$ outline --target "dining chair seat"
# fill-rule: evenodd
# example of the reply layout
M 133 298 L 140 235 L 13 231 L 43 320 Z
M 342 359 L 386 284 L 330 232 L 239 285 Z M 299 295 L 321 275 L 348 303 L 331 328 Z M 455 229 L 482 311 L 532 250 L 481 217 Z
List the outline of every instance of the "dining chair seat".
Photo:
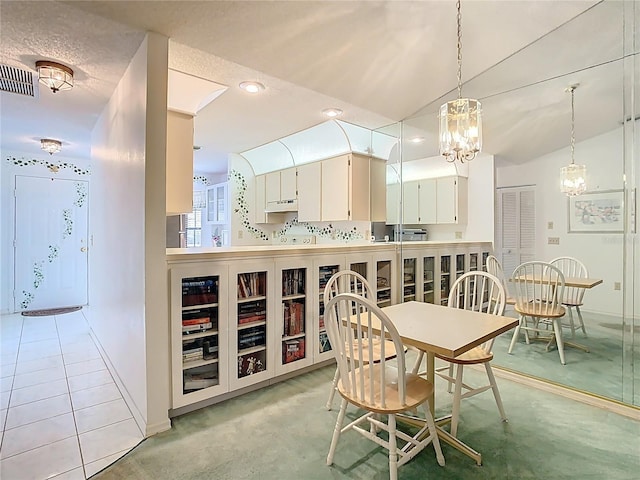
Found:
M 436 357 L 440 359 L 451 363 L 467 365 L 480 364 L 491 361 L 494 357 L 492 352 L 487 352 L 484 348 L 480 347 L 476 347 L 456 357 L 448 357 L 443 355 L 435 354 Z
M 566 313 L 566 309 L 560 305 L 553 305 L 546 306 L 545 302 L 533 302 L 521 305 L 516 305 L 514 308 L 516 312 L 522 315 L 549 318 L 563 317 Z M 545 306 L 541 307 L 541 304 Z

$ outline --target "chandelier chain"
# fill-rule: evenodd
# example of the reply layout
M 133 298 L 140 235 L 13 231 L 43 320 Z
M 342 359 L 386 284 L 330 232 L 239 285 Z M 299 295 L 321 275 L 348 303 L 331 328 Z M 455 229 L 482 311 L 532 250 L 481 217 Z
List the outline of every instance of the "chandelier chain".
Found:
M 574 95 L 575 87 L 570 87 L 571 97 L 571 163 L 573 166 L 574 162 L 575 140 L 575 118 L 574 99 Z
M 457 80 L 458 98 L 462 98 L 462 46 L 461 19 L 461 0 L 457 0 L 456 6 L 457 10 L 457 62 L 458 66 L 457 73 Z

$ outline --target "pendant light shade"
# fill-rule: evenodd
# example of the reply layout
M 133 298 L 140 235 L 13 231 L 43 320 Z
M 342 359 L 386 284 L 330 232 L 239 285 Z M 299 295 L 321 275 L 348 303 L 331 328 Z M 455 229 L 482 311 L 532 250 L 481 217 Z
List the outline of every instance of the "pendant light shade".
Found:
M 440 122 L 439 135 L 439 152 L 450 162 L 460 161 L 462 163 L 473 159 L 482 150 L 482 118 L 481 103 L 476 99 L 462 98 L 462 77 L 461 70 L 462 66 L 461 21 L 461 2 L 457 0 L 457 53 L 458 69 L 457 73 L 458 87 L 458 98 L 441 105 L 439 115 Z
M 586 165 L 576 165 L 574 157 L 575 149 L 575 119 L 574 96 L 574 92 L 578 85 L 572 85 L 565 90 L 571 94 L 571 164 L 561 168 L 561 172 L 560 176 L 561 182 L 560 188 L 562 193 L 564 193 L 568 196 L 576 196 L 585 192 L 587 187 L 586 182 Z

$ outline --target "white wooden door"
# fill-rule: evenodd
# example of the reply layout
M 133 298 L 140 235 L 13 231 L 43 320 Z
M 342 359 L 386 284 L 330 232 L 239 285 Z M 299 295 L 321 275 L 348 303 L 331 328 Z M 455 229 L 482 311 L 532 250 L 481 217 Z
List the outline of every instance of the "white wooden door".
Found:
M 517 266 L 525 262 L 535 260 L 535 186 L 503 188 L 497 190 L 497 204 L 498 210 L 496 214 L 496 256 L 500 260 L 506 278 L 510 277 Z
M 88 304 L 88 181 L 22 176 L 16 176 L 15 196 L 14 289 L 14 307 L 16 311 L 53 308 Z

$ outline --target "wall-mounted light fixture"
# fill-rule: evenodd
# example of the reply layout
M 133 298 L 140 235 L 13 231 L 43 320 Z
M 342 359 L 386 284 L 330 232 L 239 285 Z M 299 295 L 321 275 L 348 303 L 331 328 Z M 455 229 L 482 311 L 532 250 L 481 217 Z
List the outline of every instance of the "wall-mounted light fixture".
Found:
M 66 66 L 55 62 L 42 60 L 44 61 L 37 61 L 36 66 L 40 83 L 44 84 L 51 89 L 54 94 L 59 91 L 70 90 L 73 86 L 73 70 Z
M 57 153 L 61 150 L 63 144 L 59 141 L 54 139 L 41 139 L 41 148 L 45 151 L 52 155 L 52 154 Z

